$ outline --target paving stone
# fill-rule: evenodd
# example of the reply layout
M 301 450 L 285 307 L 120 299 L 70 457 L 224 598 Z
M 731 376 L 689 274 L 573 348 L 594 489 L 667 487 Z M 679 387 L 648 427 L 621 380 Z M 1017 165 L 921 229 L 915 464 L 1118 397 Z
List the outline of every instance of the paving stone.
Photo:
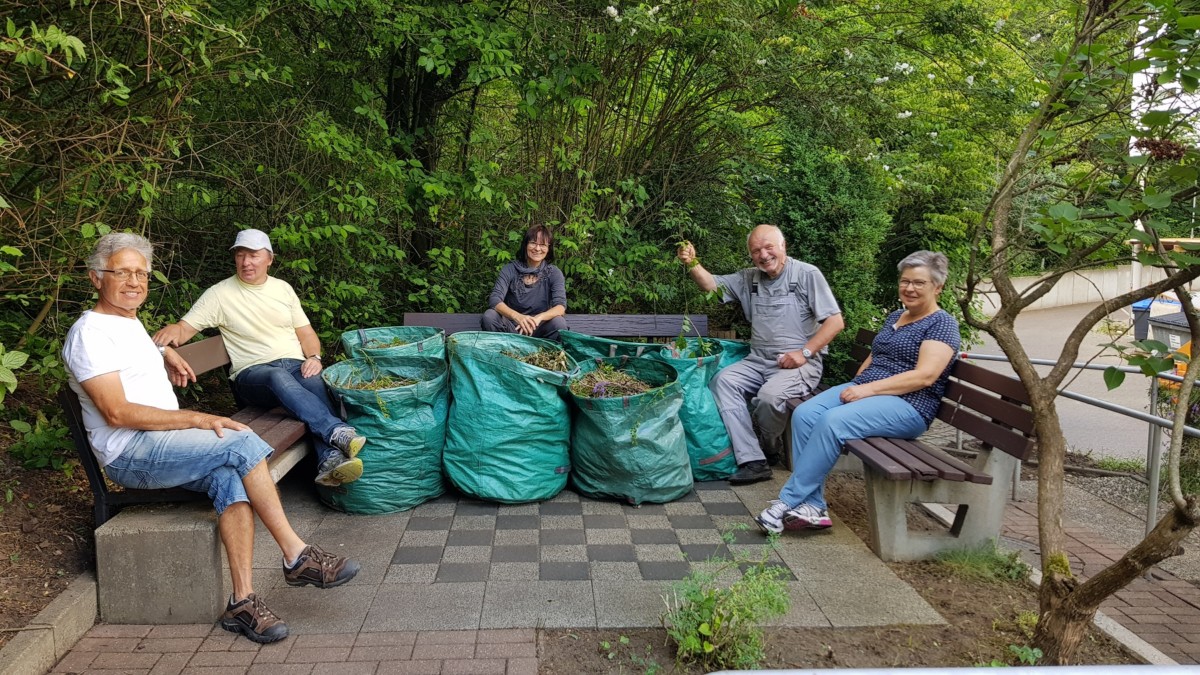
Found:
M 681 544 L 679 547 L 688 562 L 697 562 L 715 558 L 721 560 L 727 560 L 732 559 L 732 554 L 728 547 L 723 544 Z
M 583 530 L 583 515 L 555 515 L 553 516 L 542 516 L 540 519 L 541 528 L 544 534 L 547 530 L 564 529 L 571 530 Z
M 583 526 L 589 530 L 614 529 L 623 529 L 627 528 L 627 524 L 623 515 L 584 515 L 583 520 Z
M 502 513 L 497 517 L 496 526 L 496 530 L 527 530 L 531 529 L 535 530 L 540 528 L 539 516 L 533 515 L 510 515 Z
M 509 628 L 533 626 L 560 627 L 592 627 L 596 626 L 592 583 L 586 579 L 578 581 L 488 582 L 480 625 L 484 628 Z
M 412 658 L 413 650 L 413 645 L 403 645 L 355 646 L 350 652 L 348 661 L 366 661 L 375 662 L 395 660 L 408 660 Z
M 401 583 L 434 583 L 439 565 L 435 563 L 430 564 L 398 564 L 389 566 L 388 571 L 384 579 L 384 584 Z
M 475 644 L 477 640 L 478 631 L 472 630 L 430 630 L 417 632 L 415 644 L 420 645 L 435 645 L 444 644 L 448 645 L 469 644 Z
M 540 560 L 543 562 L 586 562 L 588 559 L 588 551 L 586 545 L 578 544 L 580 545 L 544 545 L 540 547 Z
M 470 659 L 474 657 L 475 645 L 473 642 L 468 644 L 453 644 L 415 645 L 412 651 L 412 660 L 450 659 Z
M 313 665 L 312 675 L 374 675 L 378 669 L 378 662 L 350 662 L 348 663 L 317 663 Z
M 382 586 L 373 600 L 363 625 L 363 632 L 425 630 L 478 629 L 485 587 L 483 582 L 449 584 L 393 584 Z
M 641 562 L 683 562 L 683 557 L 682 552 L 679 545 L 671 544 L 638 544 L 634 546 L 637 560 Z
M 640 579 L 640 569 L 637 562 L 589 562 L 590 577 L 594 581 L 615 581 L 635 579 Z
M 603 502 L 592 500 L 587 500 L 582 502 L 583 515 L 615 515 L 622 516 L 623 512 L 622 507 L 619 503 L 611 502 Z
M 100 653 L 95 656 L 89 667 L 93 670 L 116 669 L 143 669 L 148 670 L 154 666 L 162 655 L 157 653 L 144 654 L 130 653 Z
M 535 529 L 520 529 L 504 530 L 496 530 L 494 538 L 493 545 L 498 546 L 533 545 L 537 546 L 540 542 L 539 530 Z
M 539 562 L 539 547 L 531 545 L 529 546 L 495 546 L 491 547 L 491 562 Z
M 443 563 L 463 563 L 486 562 L 490 561 L 492 554 L 493 547 L 489 546 L 447 546 L 443 551 L 441 559 Z
M 516 562 L 502 563 L 492 562 L 489 581 L 519 581 L 524 580 L 529 581 L 538 580 L 540 573 L 540 564 L 536 562 Z
M 719 544 L 724 544 L 725 541 L 720 532 L 716 530 L 681 530 L 673 533 L 680 545 Z M 670 543 L 668 542 L 637 542 L 635 538 L 635 543 Z
M 192 654 L 188 653 L 176 653 L 172 654 L 164 654 L 150 671 L 150 675 L 179 675 L 185 670 L 187 662 L 191 658 Z
M 676 532 L 670 529 L 632 529 L 630 532 L 632 544 L 675 544 L 679 541 Z
M 625 562 L 636 561 L 635 552 L 633 545 L 590 545 L 586 546 L 587 561 Z
M 478 563 L 442 563 L 439 568 L 435 583 L 454 583 L 487 581 L 491 569 L 487 561 Z
M 540 531 L 540 544 L 544 546 L 549 545 L 582 545 L 586 543 L 586 536 L 582 529 L 574 529 L 560 530 L 549 529 Z
M 481 529 L 477 530 L 465 529 L 455 529 L 450 532 L 446 541 L 446 546 L 492 546 L 495 534 L 494 529 Z
M 690 565 L 686 562 L 663 562 L 643 561 L 638 563 L 642 578 L 646 580 L 679 580 L 686 576 L 690 570 Z
M 392 561 L 393 564 L 407 564 L 438 563 L 442 557 L 443 547 L 433 546 L 402 546 L 398 547 Z
M 255 662 L 256 652 L 240 651 L 236 652 L 230 651 L 223 652 L 197 652 L 188 663 L 189 667 L 207 666 L 212 667 L 227 667 L 248 666 Z
M 629 527 L 634 530 L 645 529 L 671 530 L 672 526 L 666 515 L 648 515 L 634 514 L 630 513 L 625 516 Z
M 142 653 L 161 653 L 184 652 L 196 652 L 207 638 L 196 637 L 188 638 L 146 638 L 137 646 L 136 651 Z
M 274 589 L 269 600 L 272 611 L 285 619 L 294 635 L 334 633 L 353 634 L 359 631 L 372 600 L 379 588 L 388 588 L 396 585 L 378 586 L 356 586 L 346 585 L 336 589 L 325 590 L 308 587 L 285 587 Z
M 432 546 L 443 547 L 448 541 L 450 532 L 445 530 L 423 530 L 419 531 L 406 531 L 400 541 L 399 547 L 425 547 Z
M 357 635 L 354 643 L 354 647 L 399 646 L 412 646 L 417 639 L 418 631 L 387 631 L 385 632 L 361 632 Z
M 443 661 L 441 675 L 505 675 L 507 668 L 507 661 L 503 659 L 473 659 L 467 660 L 447 659 Z
M 586 543 L 590 545 L 599 544 L 621 544 L 628 545 L 632 544 L 631 531 L 627 529 L 587 529 L 585 532 Z
M 209 635 L 212 625 L 210 624 L 181 624 L 179 625 L 166 625 L 153 627 L 146 636 L 148 638 L 183 638 L 196 637 L 203 638 Z
M 535 516 L 539 514 L 539 508 L 540 504 L 536 503 L 527 503 L 529 504 L 503 505 L 499 505 L 498 511 L 498 515 L 517 515 L 526 516 L 533 515 Z
M 476 635 L 476 645 L 506 643 L 527 643 L 536 645 L 537 633 L 535 629 L 529 628 L 516 628 L 512 629 L 481 629 Z
M 562 516 L 581 515 L 583 512 L 582 505 L 579 501 L 567 502 L 552 502 L 545 502 L 540 505 L 539 512 L 542 517 L 551 516 Z
M 419 517 L 413 516 L 409 521 L 406 531 L 435 530 L 448 530 L 451 528 L 454 518 L 449 516 L 441 517 Z
M 439 675 L 442 671 L 442 660 L 426 660 L 424 661 L 380 661 L 377 673 L 391 675 Z
M 455 511 L 455 516 L 475 516 L 479 515 L 490 516 L 496 516 L 499 512 L 499 505 L 494 503 L 461 499 L 460 500 Z
M 588 563 L 584 562 L 541 562 L 539 569 L 539 580 L 587 580 L 589 571 Z
M 452 529 L 457 530 L 494 530 L 496 526 L 497 517 L 481 515 L 473 516 L 464 516 L 456 515 L 454 519 Z
M 640 575 L 635 565 L 633 574 L 622 579 L 610 581 L 594 580 L 593 587 L 596 609 L 597 626 L 601 628 L 623 628 L 656 627 L 660 625 L 659 617 L 664 609 L 662 597 L 667 588 L 662 581 L 646 581 L 638 580 Z
M 752 515 L 746 507 L 739 502 L 731 502 L 727 503 L 721 502 L 709 503 L 703 505 L 707 514 L 712 515 L 734 516 L 749 517 Z
M 703 504 L 698 501 L 687 503 L 672 502 L 664 505 L 665 510 L 668 516 L 707 516 L 708 514 Z M 706 527 L 712 527 L 711 520 L 706 525 Z
M 666 509 L 664 505 L 660 504 L 643 504 L 638 506 L 623 504 L 624 511 L 627 517 L 634 515 L 645 516 L 666 515 Z
M 508 664 L 507 675 L 538 675 L 538 663 L 536 659 L 509 659 Z
M 148 635 L 153 626 L 147 625 L 97 624 L 85 633 L 85 638 L 142 638 Z

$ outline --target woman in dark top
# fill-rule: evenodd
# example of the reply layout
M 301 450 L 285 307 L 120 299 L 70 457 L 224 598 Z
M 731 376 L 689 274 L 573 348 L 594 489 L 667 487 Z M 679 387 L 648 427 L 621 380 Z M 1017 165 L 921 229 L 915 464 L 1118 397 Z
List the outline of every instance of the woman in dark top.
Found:
M 566 298 L 564 276 L 558 268 L 549 262 L 553 260 L 553 235 L 545 225 L 535 225 L 528 229 L 517 252 L 517 259 L 503 267 L 488 301 L 489 307 L 481 321 L 482 330 L 500 332 L 512 332 L 559 341 L 559 331 L 565 329 Z
M 872 344 L 872 351 L 852 381 L 829 389 L 799 406 L 792 415 L 793 474 L 780 493 L 755 520 L 764 531 L 777 533 L 787 529 L 823 529 L 831 526 L 822 487 L 846 440 L 876 436 L 913 439 L 925 432 L 936 414 L 960 341 L 958 324 L 954 317 L 939 308 L 937 300 L 947 278 L 948 264 L 945 254 L 919 250 L 899 262 L 899 298 L 903 308 L 889 314 Z

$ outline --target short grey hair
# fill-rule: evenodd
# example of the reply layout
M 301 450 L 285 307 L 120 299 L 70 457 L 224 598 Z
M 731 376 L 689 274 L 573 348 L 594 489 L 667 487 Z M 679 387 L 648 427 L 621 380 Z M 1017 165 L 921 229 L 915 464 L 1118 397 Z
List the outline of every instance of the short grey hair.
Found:
M 111 258 L 118 252 L 125 249 L 133 249 L 139 253 L 146 259 L 148 271 L 152 266 L 153 246 L 149 240 L 140 235 L 129 233 L 111 233 L 103 236 L 98 240 L 92 253 L 87 260 L 88 269 L 96 272 L 99 276 L 103 276 L 102 270 L 107 267 Z
M 896 269 L 901 273 L 910 268 L 923 267 L 928 269 L 932 280 L 937 286 L 944 286 L 948 276 L 948 258 L 944 253 L 925 250 L 921 250 L 910 254 L 900 261 Z
M 766 228 L 781 241 L 786 242 L 786 239 L 781 229 L 776 225 L 768 223 L 764 223 L 754 226 L 747 235 L 746 241 L 749 246 L 749 241 L 755 230 L 765 227 Z

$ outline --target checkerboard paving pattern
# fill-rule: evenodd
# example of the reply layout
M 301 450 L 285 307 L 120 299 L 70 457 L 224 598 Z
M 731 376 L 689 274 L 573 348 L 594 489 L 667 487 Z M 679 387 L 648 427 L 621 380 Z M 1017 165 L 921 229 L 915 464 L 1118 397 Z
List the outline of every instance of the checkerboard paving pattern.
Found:
M 535 504 L 507 505 L 479 501 L 452 493 L 414 509 L 391 562 L 387 581 L 411 583 L 443 583 L 501 581 L 543 581 L 630 580 L 667 581 L 683 579 L 695 566 L 730 560 L 740 553 L 757 557 L 765 553 L 763 535 L 753 524 L 751 515 L 726 481 L 697 483 L 694 490 L 676 502 L 635 506 L 583 497 L 568 489 L 550 501 Z M 783 579 L 796 579 L 775 551 L 768 553 L 768 565 L 784 568 Z

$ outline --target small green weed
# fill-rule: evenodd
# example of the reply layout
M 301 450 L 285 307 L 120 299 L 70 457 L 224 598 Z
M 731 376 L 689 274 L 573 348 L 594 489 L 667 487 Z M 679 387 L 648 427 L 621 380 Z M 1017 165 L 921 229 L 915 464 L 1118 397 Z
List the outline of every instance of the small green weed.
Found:
M 1016 618 L 1016 624 L 1018 628 L 1027 639 L 1032 639 L 1034 633 L 1036 629 L 1040 616 L 1038 612 L 1030 610 L 1022 610 Z
M 1144 460 L 1109 457 L 1104 457 L 1096 460 L 1097 467 L 1108 471 L 1123 472 L 1139 474 L 1145 474 L 1146 469 Z
M 1044 653 L 1040 649 L 1022 645 L 1009 645 L 1008 650 L 1017 658 L 1017 665 L 1026 665 L 1033 666 L 1037 665 Z M 993 659 L 987 663 L 976 664 L 980 667 L 1008 667 L 1013 664 L 1007 663 L 998 659 Z
M 653 650 L 652 645 L 646 644 L 644 651 L 640 654 L 632 647 L 630 637 L 621 634 L 615 644 L 605 639 L 599 643 L 599 652 L 607 660 L 613 662 L 621 673 L 625 671 L 624 661 L 626 660 L 643 670 L 644 675 L 655 675 L 661 671 L 661 666 L 650 656 Z
M 986 545 L 975 549 L 961 549 L 943 552 L 937 556 L 937 560 L 950 569 L 955 574 L 965 578 L 988 581 L 1022 580 L 1028 577 L 1031 568 L 1020 559 L 1019 551 L 1001 551 L 994 541 Z
M 670 593 L 663 598 L 668 608 L 660 618 L 669 636 L 677 644 L 677 658 L 681 661 L 694 662 L 709 670 L 756 668 L 765 655 L 761 621 L 785 614 L 791 604 L 785 582 L 781 579 L 785 569 L 767 565 L 768 557 L 777 537 L 771 537 L 760 558 L 751 563 L 740 579 L 727 586 L 722 586 L 718 580 L 724 574 L 747 563 L 743 557 L 730 560 L 710 560 L 711 565 L 693 571 L 682 580 L 674 584 Z
M 8 450 L 28 469 L 41 468 L 49 468 L 62 471 L 69 476 L 73 473 L 75 463 L 72 458 L 73 448 L 68 429 L 58 420 L 51 421 L 40 409 L 36 414 L 32 425 L 23 419 L 10 420 L 9 425 L 21 435 L 21 439 L 12 444 Z

